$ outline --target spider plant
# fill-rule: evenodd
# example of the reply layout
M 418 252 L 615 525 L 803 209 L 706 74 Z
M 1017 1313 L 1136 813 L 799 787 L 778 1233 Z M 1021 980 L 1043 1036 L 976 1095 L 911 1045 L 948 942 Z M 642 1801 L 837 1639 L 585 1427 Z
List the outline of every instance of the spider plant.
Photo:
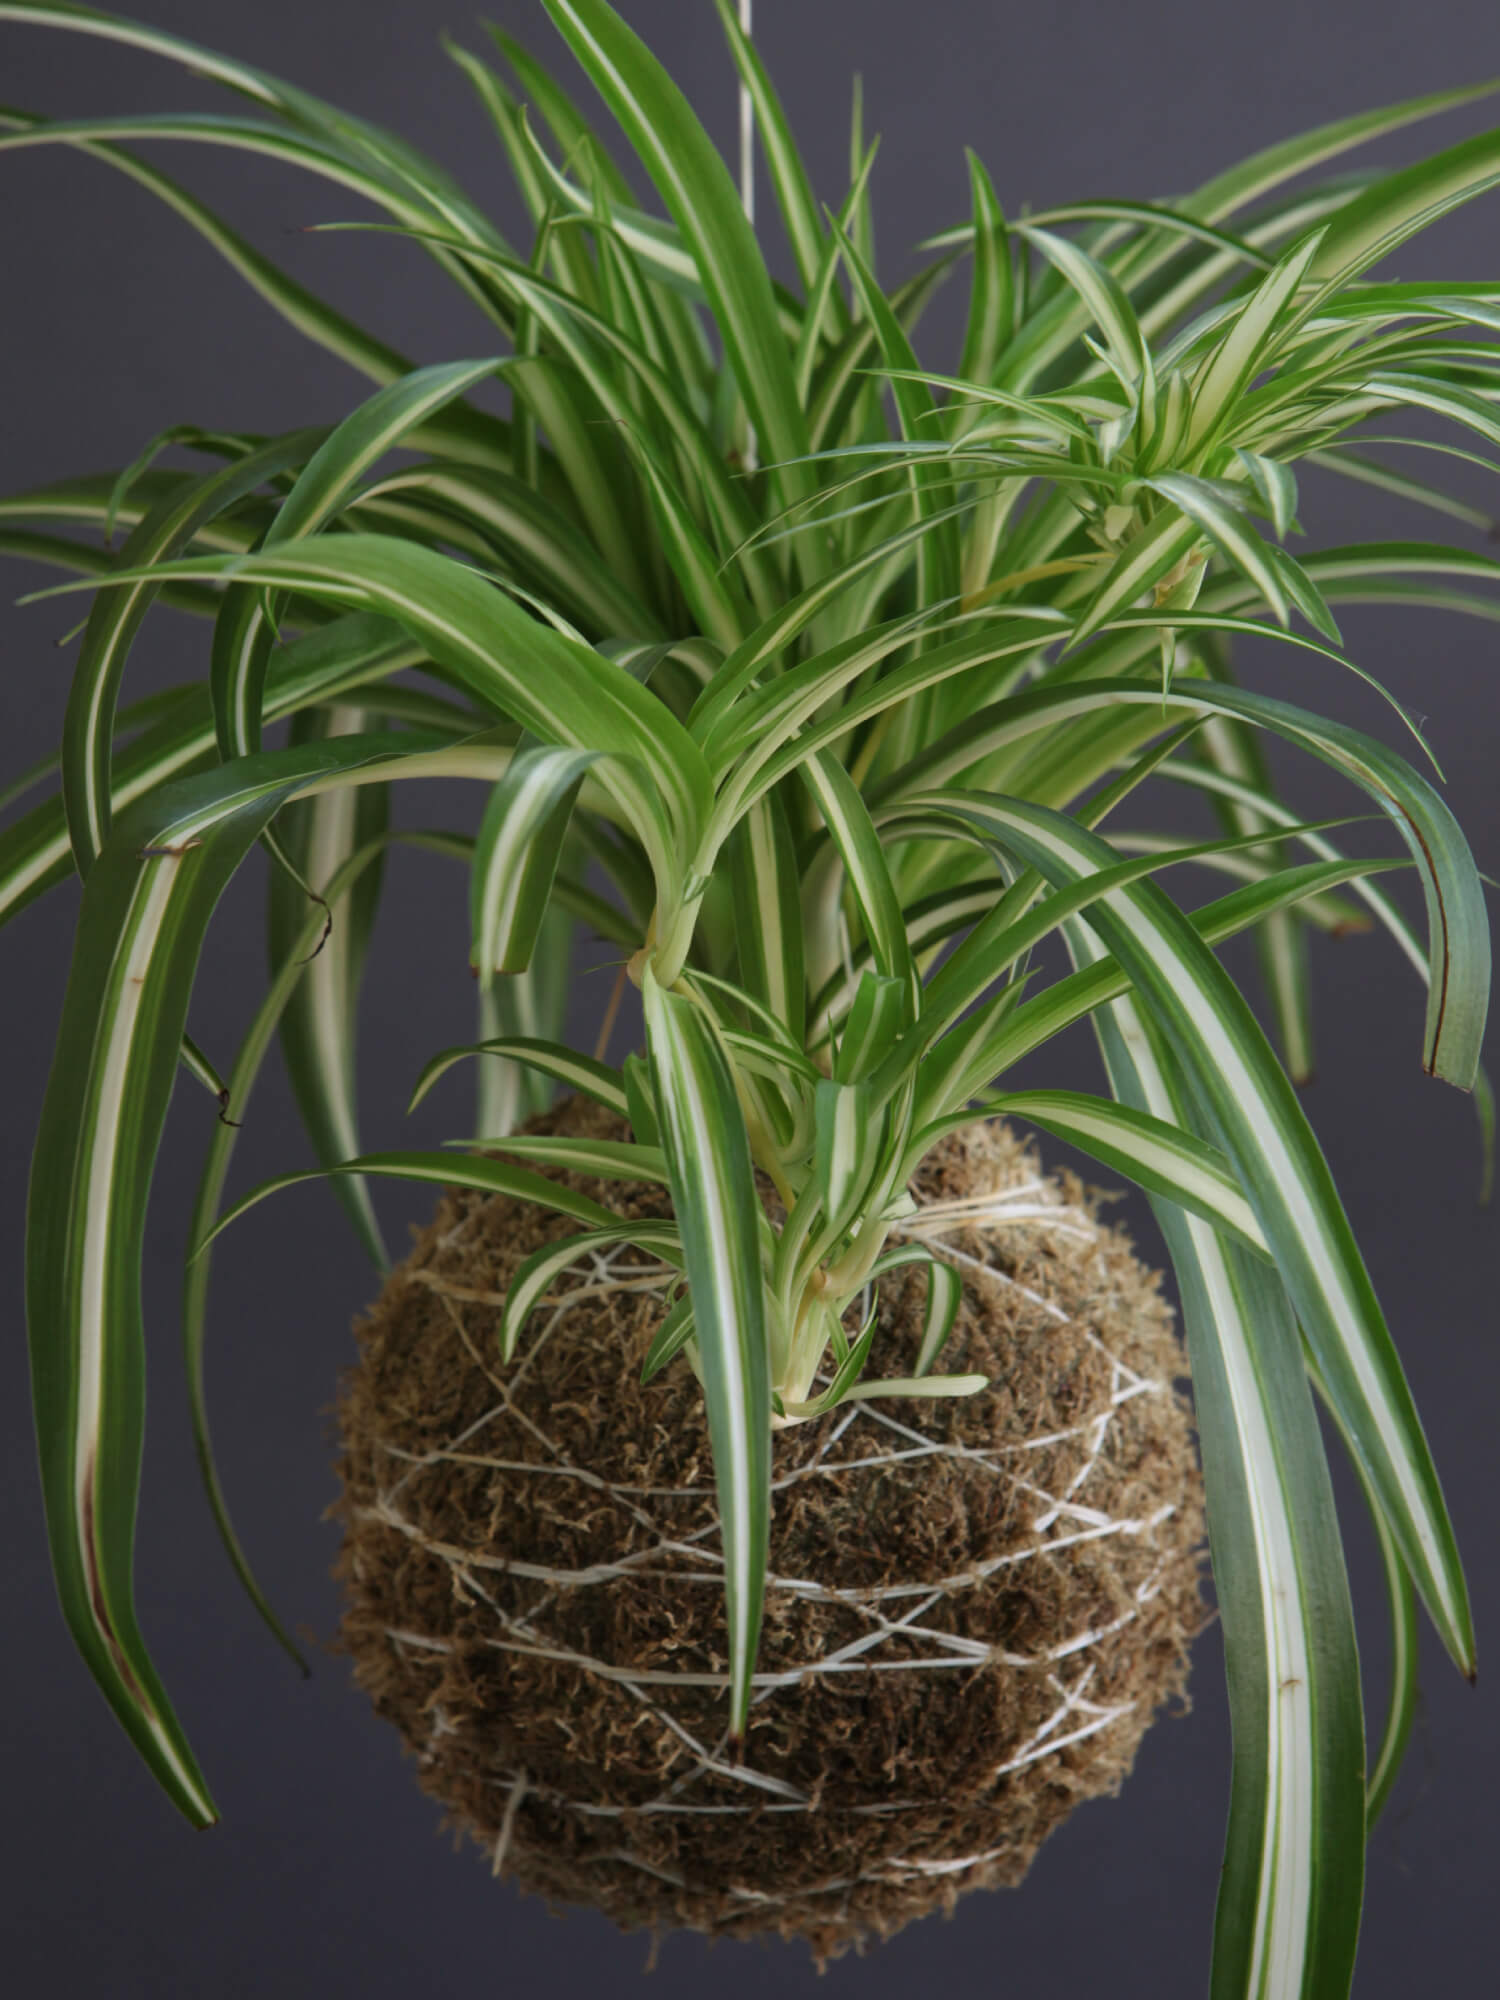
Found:
M 1440 1488 L 1389 1331 L 1294 1083 L 1308 1067 L 1307 928 L 1379 924 L 1426 983 L 1425 1067 L 1480 1096 L 1489 953 L 1480 881 L 1416 727 L 1392 702 L 1391 745 L 1240 683 L 1229 650 L 1244 635 L 1345 665 L 1336 607 L 1407 600 L 1493 616 L 1494 558 L 1437 541 L 1293 552 L 1304 461 L 1464 518 L 1463 506 L 1382 455 L 1394 445 L 1481 459 L 1500 442 L 1500 283 L 1399 283 L 1370 274 L 1415 234 L 1500 181 L 1500 134 L 1481 135 L 1396 172 L 1345 170 L 1347 152 L 1480 94 L 1463 88 L 1341 121 L 1255 155 L 1171 205 L 1112 198 L 1011 218 L 971 154 L 972 208 L 893 289 L 873 269 L 868 147 L 856 129 L 846 197 L 821 208 L 739 11 L 717 0 L 798 278 L 773 283 L 735 181 L 664 68 L 604 0 L 547 0 L 549 15 L 634 148 L 666 211 L 647 213 L 560 83 L 510 37 L 450 52 L 492 123 L 532 222 L 513 244 L 442 170 L 402 141 L 262 72 L 159 31 L 53 0 L 0 0 L 0 17 L 148 50 L 237 93 L 234 115 L 56 119 L 5 112 L 0 147 L 70 146 L 146 186 L 231 263 L 266 304 L 378 386 L 336 425 L 268 438 L 173 430 L 121 473 L 70 480 L 3 503 L 5 546 L 65 567 L 92 596 L 48 795 L 0 838 L 5 913 L 78 873 L 84 901 L 32 1176 L 27 1287 L 37 1425 L 56 1582 L 76 1642 L 141 1755 L 193 1823 L 216 1811 L 135 1622 L 131 1556 L 143 1422 L 142 1228 L 165 1112 L 179 1069 L 219 1100 L 186 1280 L 184 1344 L 208 1490 L 235 1564 L 270 1618 L 223 1512 L 201 1393 L 207 1270 L 236 1130 L 264 1054 L 279 1034 L 316 1157 L 378 1261 L 371 1178 L 457 1183 L 550 1204 L 582 1227 L 521 1274 L 504 1315 L 507 1356 L 561 1268 L 590 1243 L 637 1239 L 684 1281 L 647 1366 L 692 1365 L 707 1399 L 725 1541 L 734 1727 L 743 1721 L 758 1638 L 772 1431 L 859 1396 L 972 1393 L 939 1365 L 957 1299 L 948 1267 L 932 1263 L 919 1377 L 892 1383 L 868 1372 L 872 1299 L 916 1162 L 955 1124 L 997 1111 L 1051 1131 L 1148 1191 L 1184 1301 L 1236 1748 L 1213 1992 L 1329 1996 L 1352 1975 L 1366 1829 L 1387 1795 L 1411 1718 L 1417 1599 L 1465 1674 L 1475 1658 L 1465 1583 Z M 478 832 L 422 837 L 468 869 L 481 1027 L 474 1047 L 438 1053 L 415 1084 L 419 1098 L 463 1057 L 480 1058 L 477 1129 L 442 1152 L 361 1151 L 351 1050 L 363 944 L 377 904 L 391 786 L 413 778 L 464 780 L 487 796 Z M 231 147 L 294 163 L 425 252 L 494 327 L 493 354 L 418 369 L 279 269 L 134 146 L 145 140 Z M 187 1030 L 193 974 L 219 893 L 257 845 L 271 853 L 272 983 L 246 1042 L 222 1076 Z M 1384 1558 L 1396 1645 L 1390 1710 L 1366 1747 L 1355 1636 L 1315 1393 L 1364 1483 Z M 614 1068 L 561 1040 L 568 940 L 579 923 L 614 941 L 643 1000 L 645 1052 Z M 1358 855 L 1281 802 L 1261 748 L 1268 734 L 1330 765 L 1400 833 L 1405 858 Z M 203 676 L 133 707 L 120 702 L 131 645 L 157 602 L 205 619 Z M 1013 1067 L 1080 1020 L 1096 1030 L 1110 1095 L 1008 1085 Z M 538 1166 L 668 1184 L 676 1223 L 625 1225 Z M 558 1084 L 612 1106 L 633 1136 L 611 1144 L 517 1132 Z M 912 342 L 923 307 L 950 276 L 969 289 L 957 374 L 924 368 Z M 1137 806 L 1165 784 L 1199 793 L 1217 823 L 1192 843 L 1135 824 Z M 1253 934 L 1279 1054 L 1215 949 Z M 1425 945 L 1373 878 L 1411 866 L 1426 898 Z M 1220 873 L 1221 894 L 1187 907 L 1161 884 L 1187 861 Z M 1465 445 L 1388 431 L 1408 413 L 1445 420 Z M 510 392 L 503 420 L 472 399 L 489 382 Z

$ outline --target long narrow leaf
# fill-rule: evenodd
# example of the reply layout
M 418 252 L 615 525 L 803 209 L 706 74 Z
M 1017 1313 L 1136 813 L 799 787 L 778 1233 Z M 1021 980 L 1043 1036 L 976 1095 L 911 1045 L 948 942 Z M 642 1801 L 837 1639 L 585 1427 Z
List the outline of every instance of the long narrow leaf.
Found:
M 1396 1353 L 1327 1167 L 1304 1114 L 1250 1009 L 1189 924 L 1155 885 L 1146 881 L 1107 894 L 1089 908 L 1085 920 L 1118 960 L 1171 1041 L 1174 1054 L 1209 1107 L 1334 1399 L 1438 1631 L 1461 1669 L 1473 1671 L 1473 1639 L 1466 1586 L 1445 1504 Z M 1017 801 L 990 799 L 964 807 L 966 818 L 1061 887 L 1115 862 L 1107 844 L 1055 813 Z
M 777 465 L 772 475 L 785 502 L 808 490 L 806 468 L 782 463 L 801 459 L 808 447 L 768 276 L 733 181 L 683 96 L 657 60 L 605 0 L 546 0 L 548 11 L 620 121 L 691 247 L 764 455 Z
M 642 986 L 653 1084 L 688 1279 L 707 1404 L 724 1548 L 730 1660 L 730 1738 L 734 1751 L 743 1742 L 763 1608 L 770 1513 L 770 1388 L 757 1200 L 744 1124 L 729 1067 L 699 1009 L 658 986 L 648 961 Z

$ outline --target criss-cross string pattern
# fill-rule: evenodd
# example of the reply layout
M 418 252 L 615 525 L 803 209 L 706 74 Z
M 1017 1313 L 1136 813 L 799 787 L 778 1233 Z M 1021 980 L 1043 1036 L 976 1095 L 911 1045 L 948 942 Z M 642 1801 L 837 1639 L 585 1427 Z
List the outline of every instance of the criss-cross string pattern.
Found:
M 1002 1482 L 1025 1527 L 1007 1548 L 937 1577 L 853 1587 L 771 1569 L 766 1601 L 795 1600 L 843 1615 L 823 1651 L 765 1666 L 754 1678 L 756 1707 L 823 1677 L 960 1673 L 1006 1667 L 1046 1688 L 1044 1710 L 988 1771 L 992 1784 L 1127 1721 L 1138 1704 L 1100 1689 L 1097 1650 L 1140 1618 L 1193 1538 L 1156 1535 L 1178 1510 L 1172 1499 L 1138 1513 L 1114 1511 L 1095 1491 L 1121 1414 L 1141 1399 L 1172 1395 L 1166 1374 L 1135 1369 L 1057 1301 L 983 1254 L 1022 1233 L 1067 1239 L 1076 1260 L 1106 1235 L 1087 1209 L 1067 1200 L 1055 1181 L 1033 1174 L 972 1196 L 922 1201 L 894 1233 L 958 1267 L 971 1291 L 1015 1291 L 1018 1305 L 1081 1340 L 1098 1360 L 1092 1403 L 1065 1423 L 991 1445 L 934 1435 L 903 1419 L 903 1405 L 856 1399 L 826 1418 L 812 1454 L 777 1471 L 774 1501 L 804 1484 L 946 1459 L 971 1477 Z M 809 1814 L 821 1806 L 816 1792 L 754 1762 L 732 1762 L 726 1738 L 689 1725 L 674 1703 L 674 1691 L 727 1689 L 724 1671 L 599 1658 L 558 1634 L 556 1612 L 573 1592 L 657 1578 L 722 1593 L 722 1559 L 711 1485 L 629 1484 L 576 1461 L 524 1394 L 536 1360 L 574 1316 L 630 1297 L 662 1301 L 677 1274 L 628 1247 L 589 1248 L 544 1301 L 521 1359 L 503 1372 L 485 1351 L 481 1328 L 504 1304 L 504 1292 L 454 1274 L 476 1214 L 472 1209 L 436 1240 L 437 1256 L 406 1273 L 431 1296 L 493 1396 L 451 1436 L 417 1451 L 384 1433 L 368 1441 L 373 1489 L 350 1509 L 362 1525 L 391 1531 L 446 1567 L 455 1598 L 484 1615 L 483 1647 L 613 1685 L 649 1715 L 677 1748 L 657 1793 L 623 1802 L 577 1796 L 543 1780 L 519 1758 L 498 1759 L 483 1781 L 493 1795 L 492 1866 L 502 1871 L 527 1802 L 596 1823 Z M 446 1466 L 538 1481 L 618 1511 L 634 1528 L 626 1553 L 570 1566 L 512 1552 L 488 1540 L 441 1540 L 412 1501 L 414 1482 Z M 1153 1552 L 1108 1618 L 1087 1620 L 1039 1647 L 1013 1648 L 944 1628 L 944 1608 L 1000 1582 L 999 1572 L 1055 1562 L 1083 1544 L 1143 1539 Z M 1015 1860 L 1011 1842 L 960 1854 L 888 1853 L 860 1879 L 976 1886 Z M 407 1668 L 474 1644 L 472 1620 L 462 1638 L 387 1621 L 383 1640 Z M 623 1864 L 685 1891 L 685 1879 L 622 1841 L 590 1849 L 594 1862 Z M 456 1726 L 443 1701 L 425 1705 L 426 1741 L 414 1744 L 424 1761 L 438 1763 Z M 848 1808 L 856 1817 L 895 1819 L 933 1803 L 898 1792 Z M 788 1895 L 771 1885 L 724 1883 L 724 1894 L 773 1916 Z M 847 1899 L 855 1882 L 841 1875 L 796 1885 L 795 1901 Z M 677 1530 L 666 1516 L 697 1500 L 699 1525 Z M 504 1601 L 517 1580 L 530 1587 L 521 1606 Z M 1128 1731 L 1132 1747 L 1157 1697 Z

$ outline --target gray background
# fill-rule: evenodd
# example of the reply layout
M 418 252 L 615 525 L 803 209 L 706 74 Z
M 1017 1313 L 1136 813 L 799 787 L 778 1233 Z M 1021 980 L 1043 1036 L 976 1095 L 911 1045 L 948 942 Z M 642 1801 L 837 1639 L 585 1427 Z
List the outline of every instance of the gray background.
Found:
M 211 1835 L 189 1834 L 134 1758 L 71 1651 L 52 1600 L 26 1408 L 20 1262 L 25 1173 L 65 971 L 73 899 L 66 891 L 27 913 L 4 940 L 0 1269 L 9 1335 L 0 1347 L 0 1491 L 8 1564 L 0 1812 L 7 1848 L 0 1957 L 16 1994 L 448 1996 L 491 1988 L 635 1989 L 646 1947 L 585 1913 L 554 1921 L 433 1836 L 436 1817 L 335 1659 L 297 1682 L 233 1585 L 196 1486 L 174 1341 L 183 1222 L 211 1113 L 196 1092 L 180 1091 L 169 1125 L 146 1275 L 153 1390 L 138 1565 L 144 1626 L 226 1815 Z M 1491 5 L 1443 0 L 1378 16 L 1359 0 L 1009 8 L 958 0 L 760 0 L 757 29 L 826 200 L 842 193 L 849 73 L 863 70 L 870 126 L 885 133 L 875 184 L 883 272 L 899 271 L 907 244 L 959 216 L 966 197 L 960 143 L 976 145 L 1011 207 L 1098 192 L 1167 197 L 1252 149 L 1327 118 L 1500 70 L 1500 34 Z M 95 163 L 38 152 L 0 160 L 0 481 L 7 490 L 121 463 L 174 420 L 268 430 L 336 419 L 359 393 L 353 377 L 289 333 L 179 224 Z M 1496 1221 L 1475 1207 L 1476 1142 L 1469 1105 L 1419 1074 L 1420 994 L 1406 967 L 1375 937 L 1319 949 L 1320 1074 L 1306 1101 L 1344 1191 L 1414 1384 L 1471 1568 L 1482 1646 L 1500 1620 L 1494 1541 Z M 1121 1801 L 1088 1806 L 1048 1845 L 1024 1891 L 979 1897 L 827 1975 L 827 1997 L 933 1982 L 958 1997 L 1004 1990 L 1050 2000 L 1091 1987 L 1164 1999 L 1202 1991 L 1224 1813 L 1228 1746 L 1217 1639 L 1200 1644 L 1192 1715 L 1154 1730 Z M 279 1606 L 316 1644 L 334 1625 L 327 1404 L 371 1279 L 342 1217 L 319 1189 L 289 1195 L 242 1224 L 219 1259 L 209 1377 L 226 1484 L 254 1560 Z M 1468 1690 L 1426 1639 L 1424 1704 L 1406 1775 L 1371 1848 L 1361 1995 L 1487 1991 L 1493 1956 L 1482 1924 L 1497 1860 L 1494 1685 Z M 510 217 L 502 161 L 421 0 L 141 0 L 147 18 L 243 56 L 404 131 Z M 420 361 L 488 351 L 482 329 L 417 255 L 387 241 L 302 236 L 302 225 L 355 212 L 331 190 L 231 157 L 176 148 L 167 164 L 293 270 Z M 462 890 L 440 863 L 396 856 L 363 1024 L 368 1139 L 399 1144 L 404 1096 L 425 1053 L 470 1032 Z M 1354 654 L 1423 715 L 1481 865 L 1500 872 L 1493 628 L 1427 614 L 1348 615 Z M 52 34 L 0 27 L 0 97 L 53 113 L 223 104 L 166 66 Z M 48 578 L 7 565 L 0 619 L 5 772 L 50 748 L 62 713 L 73 606 L 11 610 L 9 597 Z M 215 929 L 194 1006 L 194 1029 L 227 1062 L 263 972 L 257 883 L 235 888 Z M 666 57 L 718 136 L 732 131 L 733 89 L 708 0 L 629 0 L 625 12 Z M 804 1952 L 667 1941 L 651 1992 L 814 1990 Z M 1403 256 L 1401 274 L 1496 275 L 1500 203 L 1494 196 Z M 1325 543 L 1365 534 L 1445 534 L 1443 523 L 1327 483 L 1310 486 L 1304 516 Z M 1257 682 L 1386 733 L 1389 715 L 1331 666 L 1253 661 Z M 304 1157 L 280 1075 L 268 1072 L 239 1150 L 243 1182 Z M 202 668 L 202 634 L 166 616 L 150 626 L 130 670 L 136 692 Z M 1377 1692 L 1381 1617 L 1363 1524 L 1346 1508 Z M 496 0 L 494 15 L 568 70 L 533 0 Z M 1481 127 L 1483 106 L 1383 146 L 1392 162 Z M 456 1081 L 417 1125 L 418 1142 L 466 1128 L 469 1103 Z M 1348 807 L 1319 768 L 1286 766 L 1310 815 Z M 1092 1057 L 1085 1044 L 1038 1073 L 1089 1088 Z M 381 1199 L 393 1244 L 424 1201 L 388 1188 Z M 608 973 L 577 982 L 578 1028 L 603 1005 Z M 925 346 L 942 361 L 953 336 L 951 302 Z M 409 817 L 452 810 L 410 798 Z

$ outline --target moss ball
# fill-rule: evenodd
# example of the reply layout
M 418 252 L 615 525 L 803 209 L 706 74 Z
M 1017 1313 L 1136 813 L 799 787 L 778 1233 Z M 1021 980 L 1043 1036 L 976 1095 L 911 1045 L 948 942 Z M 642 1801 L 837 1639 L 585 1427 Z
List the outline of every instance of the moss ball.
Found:
M 505 1198 L 451 1191 L 364 1323 L 340 1403 L 345 1647 L 360 1683 L 415 1756 L 419 1782 L 510 1879 L 556 1904 L 590 1903 L 626 1927 L 805 1937 L 820 1962 L 981 1888 L 1019 1883 L 1042 1841 L 1082 1800 L 1116 1791 L 1158 1706 L 1184 1694 L 1188 1643 L 1201 1624 L 1202 1504 L 1179 1345 L 1158 1282 L 1077 1181 L 1042 1176 L 1034 1154 L 1000 1123 L 976 1124 L 943 1140 L 912 1181 L 919 1208 L 904 1230 L 961 1270 L 965 1293 L 940 1368 L 987 1375 L 990 1387 L 970 1398 L 861 1400 L 775 1434 L 767 1609 L 743 1765 L 729 1761 L 722 1561 L 702 1392 L 684 1358 L 642 1387 L 640 1365 L 661 1318 L 668 1273 L 636 1250 L 586 1255 L 539 1309 L 512 1364 L 499 1364 L 496 1327 L 507 1284 L 523 1258 L 575 1225 Z M 910 1375 L 920 1337 L 925 1278 L 907 1266 L 882 1281 L 870 1376 Z M 577 1179 L 573 1183 L 622 1215 L 667 1213 L 661 1189 Z M 620 1136 L 609 1114 L 574 1099 L 538 1128 Z

